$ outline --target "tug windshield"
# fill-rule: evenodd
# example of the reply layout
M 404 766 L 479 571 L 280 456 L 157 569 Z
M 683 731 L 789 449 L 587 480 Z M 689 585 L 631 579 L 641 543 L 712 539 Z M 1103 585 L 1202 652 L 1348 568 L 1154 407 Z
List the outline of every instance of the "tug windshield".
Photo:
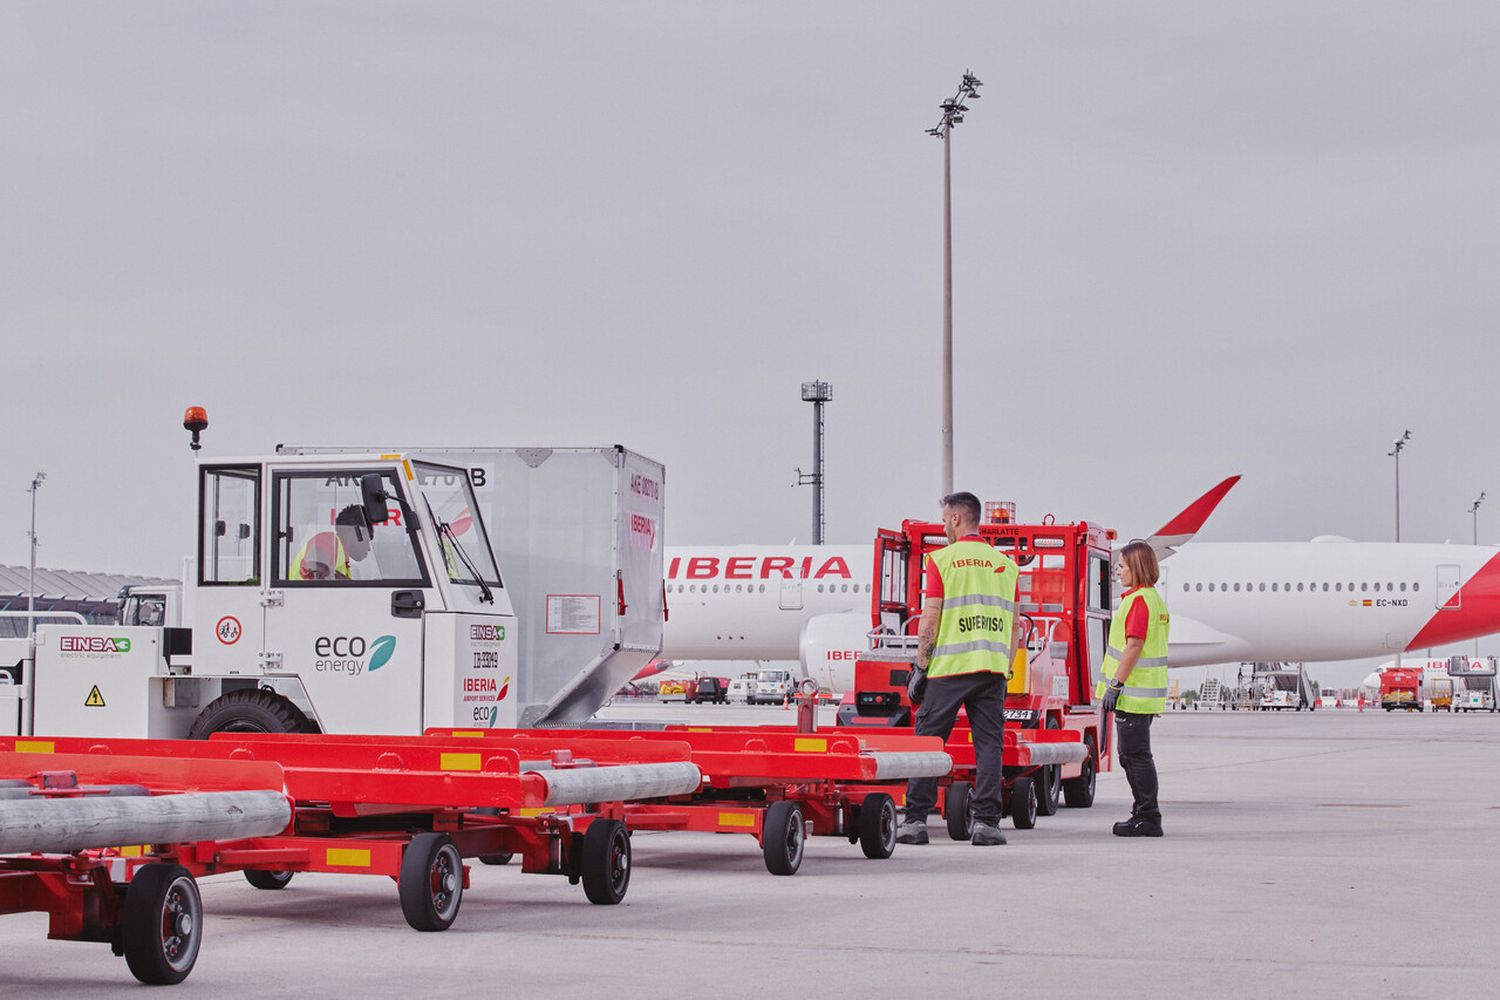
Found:
M 419 486 L 437 527 L 444 565 L 443 569 L 451 582 L 478 586 L 487 595 L 491 586 L 498 587 L 501 583 L 483 520 L 468 477 L 462 469 L 419 462 L 412 462 Z

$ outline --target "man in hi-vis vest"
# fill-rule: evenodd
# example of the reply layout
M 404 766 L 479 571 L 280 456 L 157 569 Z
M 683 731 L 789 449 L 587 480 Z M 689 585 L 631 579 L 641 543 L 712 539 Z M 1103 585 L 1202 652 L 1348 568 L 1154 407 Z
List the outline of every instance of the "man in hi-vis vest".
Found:
M 920 705 L 915 724 L 916 735 L 951 736 L 960 707 L 966 710 L 976 755 L 977 773 L 971 804 L 974 824 L 971 842 L 982 847 L 1006 843 L 1000 826 L 1004 704 L 1007 680 L 1014 652 L 1014 614 L 1018 572 L 1015 562 L 980 538 L 981 505 L 975 494 L 960 491 L 942 499 L 942 518 L 949 545 L 930 554 L 926 570 L 916 667 L 909 692 Z M 927 844 L 926 817 L 936 805 L 936 778 L 909 781 L 904 820 L 898 832 L 899 843 Z

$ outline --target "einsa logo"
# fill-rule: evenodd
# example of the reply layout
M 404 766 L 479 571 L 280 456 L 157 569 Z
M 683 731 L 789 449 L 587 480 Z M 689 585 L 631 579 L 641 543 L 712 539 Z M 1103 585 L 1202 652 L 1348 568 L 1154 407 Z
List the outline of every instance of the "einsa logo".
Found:
M 125 637 L 81 636 L 61 636 L 59 640 L 59 649 L 63 652 L 127 653 L 131 650 L 131 640 Z
M 393 656 L 396 645 L 396 637 L 392 635 L 383 635 L 369 641 L 359 636 L 319 636 L 314 643 L 314 670 L 321 672 L 336 672 L 356 676 L 367 671 L 373 672 L 387 664 Z

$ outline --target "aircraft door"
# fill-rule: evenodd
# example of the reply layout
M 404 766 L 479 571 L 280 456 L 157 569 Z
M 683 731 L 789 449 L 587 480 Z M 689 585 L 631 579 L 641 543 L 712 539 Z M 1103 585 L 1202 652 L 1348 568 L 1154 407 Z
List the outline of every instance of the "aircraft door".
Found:
M 1461 591 L 1462 575 L 1461 566 L 1454 564 L 1443 564 L 1436 567 L 1436 586 L 1435 607 L 1440 610 L 1456 610 L 1461 608 Z
M 801 610 L 803 606 L 803 580 L 789 576 L 782 577 L 780 591 L 779 606 L 781 610 Z

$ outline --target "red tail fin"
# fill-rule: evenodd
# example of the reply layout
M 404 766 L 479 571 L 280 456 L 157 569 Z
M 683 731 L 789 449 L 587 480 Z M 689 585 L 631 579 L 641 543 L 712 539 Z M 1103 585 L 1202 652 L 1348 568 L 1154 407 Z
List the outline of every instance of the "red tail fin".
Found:
M 1205 522 L 1226 495 L 1240 479 L 1238 474 L 1225 479 L 1201 496 L 1168 522 L 1147 540 L 1156 551 L 1159 558 L 1164 557 L 1192 538 Z

